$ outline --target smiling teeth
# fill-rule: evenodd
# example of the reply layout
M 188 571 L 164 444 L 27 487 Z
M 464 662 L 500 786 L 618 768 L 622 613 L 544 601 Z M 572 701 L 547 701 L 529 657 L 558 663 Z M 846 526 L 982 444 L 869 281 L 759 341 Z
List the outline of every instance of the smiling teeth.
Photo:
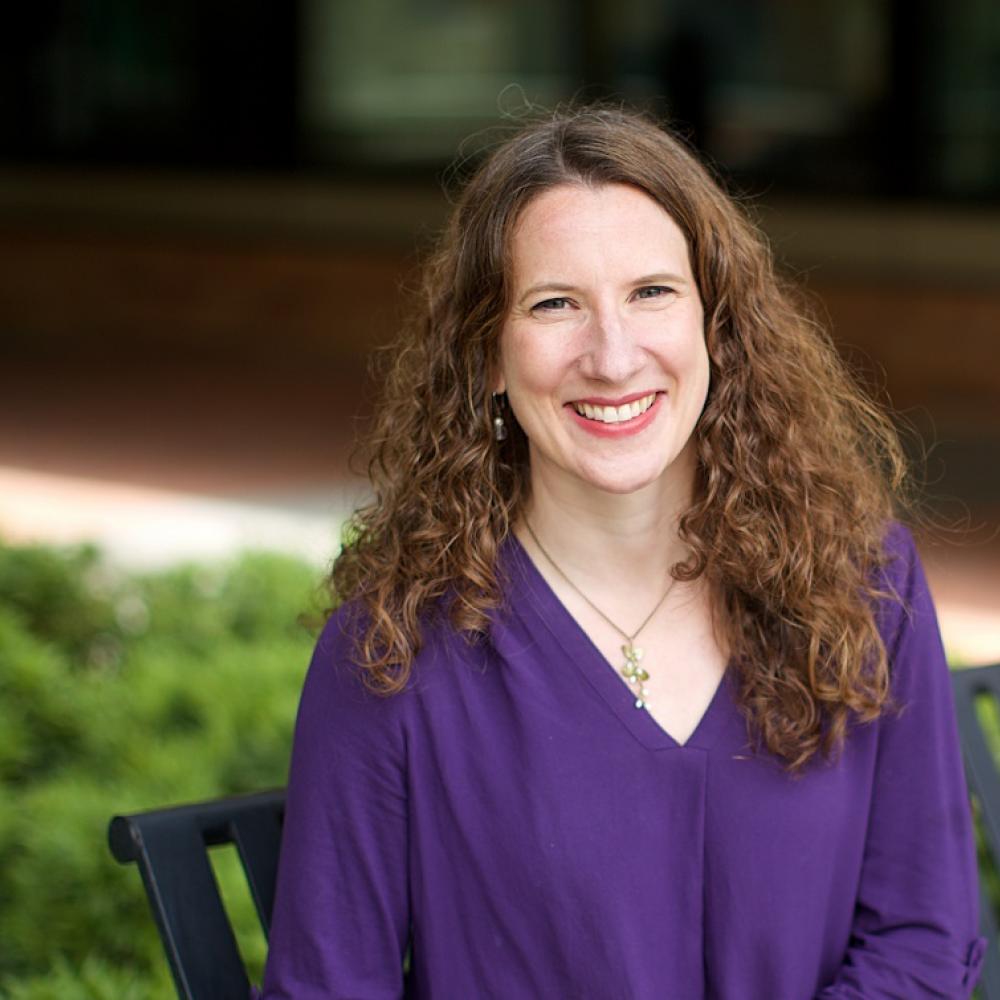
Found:
M 576 403 L 572 404 L 577 413 L 590 419 L 606 423 L 617 423 L 632 419 L 644 412 L 652 405 L 657 395 L 654 393 L 619 407 L 607 406 L 596 406 L 585 403 Z

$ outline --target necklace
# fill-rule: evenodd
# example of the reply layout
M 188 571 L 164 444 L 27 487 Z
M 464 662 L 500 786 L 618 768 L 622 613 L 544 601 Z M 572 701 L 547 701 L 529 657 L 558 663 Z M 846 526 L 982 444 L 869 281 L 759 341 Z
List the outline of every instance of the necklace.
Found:
M 649 678 L 649 672 L 640 665 L 644 653 L 643 649 L 634 645 L 634 641 L 663 604 L 676 582 L 673 578 L 656 605 L 638 628 L 630 635 L 612 620 L 585 595 L 567 575 L 542 545 L 526 517 L 524 522 L 528 532 L 541 553 L 566 582 L 581 598 L 626 640 L 621 647 L 626 663 L 620 668 L 620 672 L 633 687 L 638 687 L 634 704 L 637 709 L 645 708 L 647 704 L 647 692 L 644 684 Z

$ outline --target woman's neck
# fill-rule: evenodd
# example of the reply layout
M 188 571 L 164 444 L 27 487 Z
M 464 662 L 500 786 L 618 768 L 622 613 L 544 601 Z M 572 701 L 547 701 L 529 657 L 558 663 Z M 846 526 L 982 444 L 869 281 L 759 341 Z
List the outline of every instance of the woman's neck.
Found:
M 533 555 L 537 548 L 523 524 L 527 520 L 548 556 L 582 589 L 599 594 L 610 590 L 639 597 L 652 587 L 654 591 L 669 581 L 670 568 L 685 557 L 686 551 L 678 536 L 678 520 L 690 504 L 694 465 L 684 453 L 661 480 L 631 494 L 614 494 L 588 487 L 577 479 L 533 469 L 531 498 L 514 532 Z

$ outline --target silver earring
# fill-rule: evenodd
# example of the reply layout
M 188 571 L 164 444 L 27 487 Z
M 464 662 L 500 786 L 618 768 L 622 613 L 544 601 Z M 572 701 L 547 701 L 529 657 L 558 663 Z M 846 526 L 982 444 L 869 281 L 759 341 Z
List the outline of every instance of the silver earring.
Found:
M 494 439 L 498 442 L 502 442 L 507 438 L 508 434 L 507 428 L 501 412 L 504 402 L 506 394 L 493 392 L 492 397 L 495 414 L 493 421 L 493 429 Z

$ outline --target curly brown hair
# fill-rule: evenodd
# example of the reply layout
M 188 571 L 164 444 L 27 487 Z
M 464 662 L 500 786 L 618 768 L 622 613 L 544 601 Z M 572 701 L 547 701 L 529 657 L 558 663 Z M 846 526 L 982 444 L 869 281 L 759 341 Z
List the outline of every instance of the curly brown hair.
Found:
M 388 352 L 376 418 L 365 445 L 374 497 L 349 522 L 329 580 L 336 599 L 355 598 L 365 624 L 357 629 L 357 658 L 373 691 L 393 695 L 406 685 L 425 622 L 441 614 L 472 641 L 488 630 L 490 612 L 503 602 L 504 581 L 498 577 L 498 549 L 525 506 L 529 487 L 527 439 L 512 417 L 510 437 L 499 446 L 493 437 L 490 392 L 499 363 L 499 339 L 508 308 L 511 231 L 527 203 L 541 192 L 562 184 L 626 184 L 640 189 L 665 209 L 685 235 L 704 312 L 712 386 L 694 434 L 698 462 L 694 500 L 678 524 L 690 556 L 672 570 L 680 581 L 703 577 L 718 596 L 717 624 L 739 672 L 739 702 L 755 738 L 796 772 L 818 752 L 830 757 L 841 747 L 852 717 L 868 722 L 889 702 L 889 668 L 874 616 L 887 527 L 895 515 L 906 466 L 893 424 L 856 385 L 799 292 L 775 274 L 771 254 L 759 231 L 678 137 L 634 111 L 592 106 L 552 113 L 523 124 L 484 160 L 465 185 L 440 241 L 424 267 L 420 293 L 409 323 Z

